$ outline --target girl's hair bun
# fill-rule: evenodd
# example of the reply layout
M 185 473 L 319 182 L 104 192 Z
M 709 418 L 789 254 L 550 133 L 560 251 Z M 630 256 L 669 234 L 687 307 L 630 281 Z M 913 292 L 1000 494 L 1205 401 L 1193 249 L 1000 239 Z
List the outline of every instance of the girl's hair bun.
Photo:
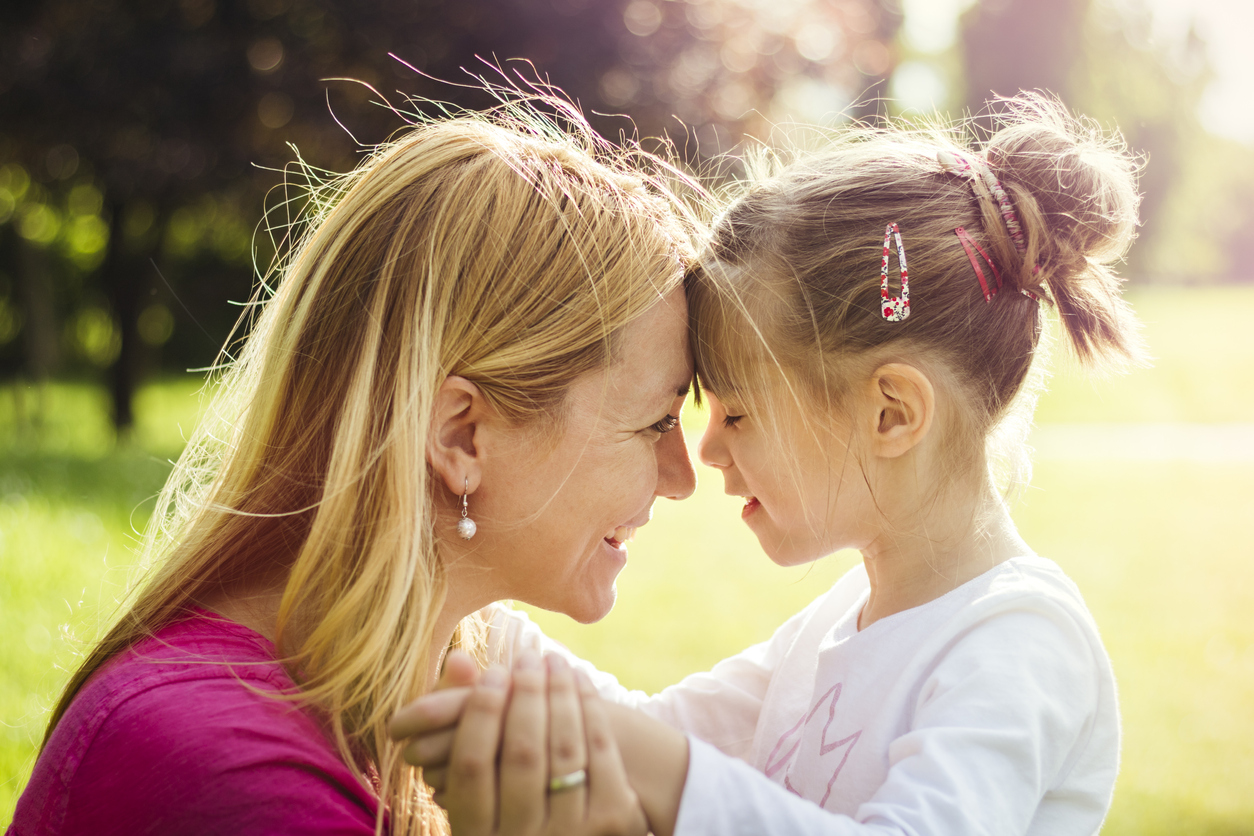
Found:
M 1061 104 L 1041 94 L 1027 93 L 999 101 L 998 129 L 987 143 L 986 156 L 990 166 L 1011 196 L 1029 242 L 1020 284 L 1045 288 L 1058 310 L 1064 328 L 1079 357 L 1085 361 L 1141 361 L 1142 351 L 1138 328 L 1128 306 L 1119 297 L 1120 280 L 1109 266 L 1124 255 L 1135 236 L 1140 197 L 1137 187 L 1138 160 L 1130 154 L 1120 134 L 1105 132 L 1091 121 L 1071 116 Z

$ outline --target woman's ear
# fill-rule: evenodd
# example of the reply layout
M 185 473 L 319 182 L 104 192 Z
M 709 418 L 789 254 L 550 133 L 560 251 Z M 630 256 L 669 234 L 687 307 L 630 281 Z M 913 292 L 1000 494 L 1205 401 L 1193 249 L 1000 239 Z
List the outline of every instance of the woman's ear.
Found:
M 483 423 L 491 411 L 478 387 L 467 379 L 450 374 L 442 383 L 436 393 L 426 454 L 428 462 L 436 475 L 454 495 L 461 496 L 464 491 L 473 493 L 478 487 L 482 473 L 483 441 Z
M 885 458 L 899 457 L 914 448 L 928 433 L 936 411 L 935 391 L 929 378 L 915 366 L 902 363 L 891 363 L 878 367 L 872 375 L 869 386 L 872 414 L 867 416 L 873 420 L 870 436 L 873 454 Z

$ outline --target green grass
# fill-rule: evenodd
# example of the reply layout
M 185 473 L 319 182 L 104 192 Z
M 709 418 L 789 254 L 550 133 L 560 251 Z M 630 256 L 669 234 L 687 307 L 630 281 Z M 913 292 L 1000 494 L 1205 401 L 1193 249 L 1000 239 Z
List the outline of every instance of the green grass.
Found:
M 1091 380 L 1077 369 L 1060 339 L 1055 350 L 1057 371 L 1041 399 L 1036 413 L 1037 423 L 1141 422 L 1145 421 L 1199 423 L 1254 422 L 1254 345 L 1250 337 L 1254 298 L 1254 285 L 1217 288 L 1149 288 L 1129 292 L 1128 299 L 1143 323 L 1153 366 L 1108 379 Z
M 140 419 L 131 444 L 116 444 L 107 417 L 107 399 L 103 390 L 83 385 L 61 384 L 38 389 L 10 385 L 0 389 L 0 634 L 6 638 L 0 645 L 0 821 L 7 821 L 30 766 L 47 717 L 78 651 L 108 623 L 115 603 L 126 586 L 135 546 L 160 487 L 183 443 L 180 423 L 189 430 L 197 414 L 196 381 L 177 380 L 143 388 L 135 403 Z
M 1120 682 L 1125 736 L 1123 766 L 1106 834 L 1231 836 L 1254 833 L 1254 618 L 1254 566 L 1241 524 L 1254 497 L 1254 466 L 1169 463 L 1096 464 L 1043 462 L 1015 513 L 1024 534 L 1040 553 L 1056 559 L 1080 584 L 1100 625 Z M 0 649 L 0 822 L 6 822 L 26 778 L 46 715 L 78 647 L 105 621 L 126 580 L 132 546 L 168 466 L 197 411 L 193 383 L 168 381 L 145 389 L 136 407 L 142 424 L 130 444 L 112 445 L 102 393 L 81 385 L 48 386 L 42 427 L 18 420 L 12 387 L 0 388 L 0 630 L 6 639 Z M 619 583 L 619 605 L 602 623 L 585 628 L 548 612 L 533 615 L 547 630 L 633 687 L 656 689 L 769 635 L 774 627 L 826 588 L 857 559 L 841 553 L 809 567 L 781 569 L 767 562 L 738 518 L 738 501 L 722 496 L 719 477 L 701 468 L 698 494 L 685 503 L 658 502 L 654 521 L 640 533 Z M 1058 375 L 1038 414 L 1042 421 L 1135 421 L 1254 422 L 1254 393 L 1237 384 L 1254 380 L 1254 366 L 1241 325 L 1254 314 L 1254 289 L 1232 291 L 1152 290 L 1133 295 L 1159 362 L 1154 369 L 1092 385 L 1068 373 Z M 684 424 L 699 431 L 700 415 L 692 414 Z M 78 643 L 63 639 L 62 625 L 79 637 Z

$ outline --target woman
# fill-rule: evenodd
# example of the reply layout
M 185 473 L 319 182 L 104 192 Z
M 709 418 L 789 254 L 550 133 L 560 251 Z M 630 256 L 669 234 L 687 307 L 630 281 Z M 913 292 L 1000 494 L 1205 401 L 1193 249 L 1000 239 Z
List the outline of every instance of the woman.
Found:
M 53 714 L 44 746 L 8 833 L 196 832 L 413 833 L 443 830 L 443 819 L 387 736 L 386 722 L 400 706 L 430 689 L 450 645 L 484 656 L 483 606 L 514 598 L 592 622 L 610 610 L 630 531 L 647 521 L 654 497 L 687 497 L 695 483 L 677 419 L 691 374 L 681 277 L 690 258 L 687 229 L 645 155 L 614 153 L 574 115 L 568 132 L 511 107 L 490 117 L 461 117 L 419 126 L 374 154 L 356 171 L 313 190 L 310 229 L 263 304 L 242 353 L 225 371 L 210 409 L 164 489 L 144 550 L 156 565 L 122 617 L 75 672 Z M 588 763 L 617 812 L 615 829 L 644 827 L 614 756 Z M 554 808 L 550 826 L 577 833 L 583 808 Z M 555 697 L 578 702 L 573 675 L 552 676 Z M 563 745 L 581 758 L 580 739 Z

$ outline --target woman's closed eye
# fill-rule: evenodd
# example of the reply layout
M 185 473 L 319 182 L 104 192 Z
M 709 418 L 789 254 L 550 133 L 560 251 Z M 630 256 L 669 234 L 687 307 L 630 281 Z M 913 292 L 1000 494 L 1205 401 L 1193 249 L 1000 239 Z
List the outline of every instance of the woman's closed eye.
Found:
M 723 419 L 723 425 L 728 428 L 734 427 L 745 415 L 735 415 L 727 414 Z
M 665 434 L 670 432 L 676 428 L 679 424 L 679 418 L 668 413 L 665 417 L 650 426 L 649 429 L 660 434 Z

